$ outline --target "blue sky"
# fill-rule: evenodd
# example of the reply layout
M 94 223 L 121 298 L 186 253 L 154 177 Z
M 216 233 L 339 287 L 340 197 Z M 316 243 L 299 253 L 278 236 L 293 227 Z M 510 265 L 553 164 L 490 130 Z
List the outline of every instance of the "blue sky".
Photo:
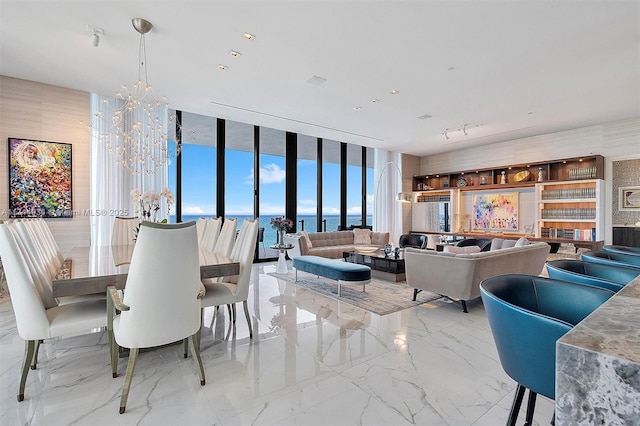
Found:
M 215 189 L 216 185 L 215 168 L 216 149 L 209 146 L 190 144 L 184 144 L 182 150 L 182 215 L 216 215 L 215 202 Z M 227 215 L 253 215 L 253 153 L 233 150 L 227 150 L 225 185 Z M 283 156 L 261 155 L 260 176 L 260 207 L 261 215 L 284 215 L 285 181 L 286 177 L 285 160 Z M 316 208 L 316 171 L 315 161 L 298 160 L 298 215 L 315 214 Z M 325 163 L 323 173 L 324 180 L 323 211 L 325 215 L 339 215 L 339 165 L 335 163 Z M 359 167 L 349 166 L 347 199 L 348 205 L 348 214 L 361 214 L 360 202 L 361 180 Z M 368 180 L 368 212 L 372 212 L 373 183 Z M 175 176 L 175 163 L 169 166 L 169 176 Z M 175 191 L 175 178 L 170 178 L 171 187 Z

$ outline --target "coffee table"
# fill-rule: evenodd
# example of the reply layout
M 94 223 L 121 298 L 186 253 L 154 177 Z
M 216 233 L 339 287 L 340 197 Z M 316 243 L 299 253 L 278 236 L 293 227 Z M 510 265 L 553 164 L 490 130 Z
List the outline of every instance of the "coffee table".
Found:
M 383 251 L 367 252 L 359 252 L 356 250 L 343 252 L 343 258 L 345 261 L 364 265 L 371 267 L 371 276 L 389 281 L 396 282 L 405 281 L 405 270 L 404 251 L 402 250 L 397 257 L 392 253 L 386 256 Z

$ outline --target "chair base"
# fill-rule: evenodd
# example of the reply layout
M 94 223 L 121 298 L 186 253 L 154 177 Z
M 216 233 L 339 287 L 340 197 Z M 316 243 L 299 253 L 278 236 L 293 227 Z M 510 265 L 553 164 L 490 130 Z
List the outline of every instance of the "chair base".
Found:
M 522 385 L 518 384 L 512 405 L 507 422 L 507 426 L 515 426 L 520 409 L 524 394 L 527 389 Z M 525 426 L 531 426 L 533 421 L 533 416 L 535 408 L 536 398 L 537 394 L 529 389 L 529 392 L 527 406 L 525 421 Z

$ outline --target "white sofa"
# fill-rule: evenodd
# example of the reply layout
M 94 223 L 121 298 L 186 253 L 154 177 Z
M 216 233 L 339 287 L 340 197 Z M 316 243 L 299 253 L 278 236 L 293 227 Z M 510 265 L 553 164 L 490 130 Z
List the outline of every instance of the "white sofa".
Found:
M 288 256 L 292 259 L 302 255 L 312 255 L 330 258 L 339 259 L 343 257 L 343 252 L 348 251 L 352 251 L 359 247 L 376 247 L 380 248 L 389 243 L 389 233 L 369 232 L 370 238 L 362 243 L 353 238 L 356 232 L 366 231 L 364 230 L 350 230 L 348 231 L 341 231 L 309 233 L 286 234 L 284 238 L 285 242 L 293 245 L 293 249 L 287 251 Z
M 457 300 L 461 300 L 464 312 L 467 312 L 466 301 L 480 297 L 479 285 L 482 280 L 499 275 L 517 273 L 531 275 L 538 275 L 542 273 L 550 246 L 543 242 L 538 242 L 515 247 L 503 248 L 485 252 L 467 253 L 458 253 L 438 252 L 409 248 L 405 248 L 405 261 L 406 281 L 409 286 L 414 288 L 414 300 L 418 291 L 425 290 Z

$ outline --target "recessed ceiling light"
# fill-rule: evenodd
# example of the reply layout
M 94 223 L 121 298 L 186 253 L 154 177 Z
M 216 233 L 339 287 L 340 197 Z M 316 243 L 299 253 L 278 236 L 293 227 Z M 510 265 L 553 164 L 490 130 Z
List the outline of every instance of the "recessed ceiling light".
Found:
M 231 50 L 229 53 L 229 55 L 233 57 L 237 57 L 241 56 L 241 53 L 237 51 Z
M 528 115 L 531 115 L 535 113 L 531 111 L 532 112 L 528 112 Z
M 249 41 L 253 41 L 255 39 L 255 35 L 245 32 L 243 36 L 245 40 Z
M 395 95 L 399 93 L 399 91 L 394 89 L 395 90 L 391 90 L 390 93 L 390 94 Z
M 356 106 L 352 108 L 355 110 L 360 110 L 363 108 L 360 106 Z
M 326 79 L 316 75 L 314 75 L 306 81 L 309 83 L 315 85 L 320 85 L 326 82 L 327 81 Z
M 448 71 L 453 71 L 455 68 L 453 66 L 449 66 L 448 69 Z
M 218 68 L 221 70 L 225 70 L 229 68 L 226 65 L 220 64 L 219 63 Z
M 416 118 L 423 120 L 433 117 L 432 116 L 428 114 L 425 114 Z
M 375 98 L 371 99 L 372 104 L 373 103 L 376 103 L 380 101 L 379 99 Z

